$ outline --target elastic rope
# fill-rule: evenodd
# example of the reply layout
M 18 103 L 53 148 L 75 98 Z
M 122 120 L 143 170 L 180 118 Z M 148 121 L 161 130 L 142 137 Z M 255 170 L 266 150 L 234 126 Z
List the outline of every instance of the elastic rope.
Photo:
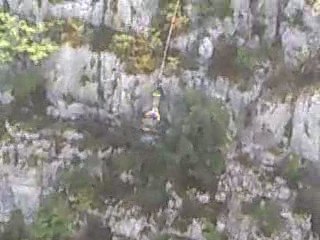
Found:
M 169 47 L 172 34 L 174 25 L 176 20 L 176 18 L 180 3 L 180 0 L 177 0 L 176 6 L 175 7 L 174 14 L 172 17 L 170 27 L 166 41 L 165 50 L 164 48 L 162 63 L 161 61 L 161 65 L 157 80 L 157 87 L 158 89 L 161 85 L 161 77 L 162 77 L 165 66 L 165 64 Z

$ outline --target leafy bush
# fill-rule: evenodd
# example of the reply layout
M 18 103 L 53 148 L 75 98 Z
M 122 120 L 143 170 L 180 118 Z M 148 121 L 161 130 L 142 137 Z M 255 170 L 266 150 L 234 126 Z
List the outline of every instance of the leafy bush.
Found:
M 57 4 L 62 3 L 65 1 L 63 0 L 50 0 L 48 1 L 52 4 Z M 40 1 L 41 1 L 42 0 L 40 0 Z
M 51 240 L 55 240 L 57 239 L 62 240 L 66 240 L 71 236 L 73 228 L 73 218 L 68 207 L 67 202 L 58 195 L 52 195 L 46 199 L 46 202 L 39 211 L 36 219 L 31 229 L 31 235 L 33 240 L 44 240 L 42 239 Z
M 62 28 L 63 26 L 62 30 L 61 41 L 65 43 L 69 43 L 73 48 L 81 46 L 84 42 L 85 41 L 84 36 L 85 27 L 83 22 L 78 19 L 73 18 L 69 18 L 66 22 L 63 23 Z
M 251 53 L 248 49 L 241 47 L 237 49 L 237 53 L 236 62 L 239 66 L 240 67 L 242 67 L 252 69 L 254 66 L 257 60 L 252 52 Z
M 158 15 L 152 19 L 153 23 L 152 24 L 153 27 L 157 29 L 161 32 L 161 39 L 165 41 L 166 38 L 171 24 L 172 18 L 174 15 L 177 2 L 176 0 L 162 0 L 164 1 L 160 1 L 160 7 L 159 5 L 160 10 Z M 179 4 L 178 9 L 173 27 L 173 36 L 176 36 L 184 32 L 188 29 L 190 20 L 184 13 L 183 10 L 183 3 L 184 2 L 180 1 L 180 6 Z
M 302 166 L 300 162 L 300 158 L 296 155 L 294 154 L 290 154 L 290 155 L 286 161 L 285 161 L 284 165 L 281 169 L 281 174 L 288 182 L 289 186 L 293 187 L 297 187 L 299 182 L 302 180 Z
M 156 236 L 151 240 L 168 240 L 172 239 L 170 235 L 168 234 L 160 234 Z
M 180 66 L 180 61 L 178 57 L 168 56 L 167 61 L 167 65 L 169 69 L 169 70 L 174 71 L 178 70 L 179 64 Z
M 221 19 L 223 19 L 228 16 L 232 16 L 233 11 L 231 7 L 231 0 L 210 0 L 206 1 L 200 1 L 199 3 L 194 6 L 198 11 L 200 16 L 215 16 Z
M 280 210 L 278 206 L 274 203 L 270 201 L 266 201 L 258 199 L 255 199 L 252 204 L 244 205 L 243 210 L 244 214 L 248 214 L 252 216 L 255 220 L 260 228 L 260 229 L 265 236 L 270 237 L 272 234 L 280 229 L 282 223 L 280 214 Z
M 40 73 L 35 70 L 30 69 L 16 74 L 16 76 L 6 79 L 8 80 L 8 84 L 12 86 L 14 96 L 19 99 L 25 99 L 29 94 L 33 93 L 38 89 L 36 88 L 40 87 L 43 82 L 43 78 L 41 77 Z
M 221 240 L 226 239 L 225 236 L 224 236 L 216 230 L 215 226 L 210 222 L 207 222 L 205 225 L 204 229 L 203 230 L 203 235 L 204 235 L 206 240 Z
M 126 62 L 126 68 L 128 72 L 133 73 L 150 73 L 155 70 L 157 63 L 158 57 L 159 57 L 158 53 L 162 45 L 158 32 L 152 32 L 152 34 L 147 37 L 142 35 L 136 36 L 132 36 L 125 34 L 115 34 L 112 39 L 110 47 L 110 50 L 115 52 L 122 60 Z
M 176 17 L 174 24 L 174 29 L 173 27 L 174 32 L 172 32 L 176 35 L 186 30 L 188 26 L 189 20 L 189 19 L 187 16 L 183 15 L 182 7 L 181 4 L 180 5 L 177 12 Z M 166 30 L 168 30 L 170 26 L 173 17 L 174 17 L 176 5 L 176 1 L 171 1 L 169 0 L 166 6 L 162 11 L 162 13 L 165 17 L 166 22 L 165 27 Z
M 91 208 L 96 207 L 100 203 L 96 197 L 96 193 L 99 188 L 97 179 L 96 179 L 90 175 L 87 168 L 81 167 L 80 166 L 67 171 L 62 174 L 60 181 L 60 186 L 64 188 L 69 196 L 73 196 L 73 201 L 70 201 L 71 207 L 78 212 L 85 212 Z
M 218 45 L 215 52 L 213 57 L 213 61 L 211 70 L 214 77 L 221 76 L 229 78 L 232 82 L 237 82 L 243 79 L 247 80 L 252 75 L 253 71 L 258 59 L 256 57 L 253 52 L 249 51 L 248 49 L 242 48 L 237 49 L 237 48 L 233 43 L 229 43 L 222 39 Z
M 4 225 L 4 229 L 0 235 L 0 239 L 5 240 L 23 240 L 28 239 L 29 234 L 27 226 L 24 221 L 24 217 L 21 211 L 22 210 L 16 210 L 11 213 L 11 216 L 9 222 Z
M 12 61 L 18 56 L 27 55 L 34 63 L 38 63 L 41 60 L 45 58 L 50 54 L 58 49 L 57 45 L 50 40 L 43 37 L 48 30 L 47 25 L 42 23 L 36 24 L 31 24 L 24 20 L 20 20 L 15 16 L 11 15 L 8 13 L 1 11 L 0 14 L 0 64 L 7 63 Z

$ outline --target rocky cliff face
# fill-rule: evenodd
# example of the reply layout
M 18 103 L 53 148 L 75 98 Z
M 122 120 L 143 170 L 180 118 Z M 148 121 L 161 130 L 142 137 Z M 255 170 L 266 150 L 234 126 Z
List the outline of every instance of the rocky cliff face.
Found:
M 266 239 L 255 235 L 254 223 L 241 215 L 241 202 L 248 202 L 257 197 L 270 199 L 280 202 L 285 223 L 282 231 L 277 236 L 267 239 L 312 239 L 310 219 L 294 216 L 291 211 L 290 202 L 294 199 L 295 191 L 290 190 L 286 181 L 280 178 L 267 181 L 260 177 L 276 171 L 280 162 L 292 153 L 317 164 L 320 159 L 320 98 L 318 87 L 320 76 L 320 16 L 315 7 L 303 0 L 290 0 L 286 1 L 274 0 L 230 0 L 231 13 L 219 18 L 209 14 L 202 16 L 197 5 L 206 3 L 205 8 L 214 8 L 215 1 L 183 1 L 183 10 L 190 20 L 189 29 L 172 40 L 171 47 L 196 61 L 197 70 L 185 68 L 176 75 L 162 77 L 165 97 L 161 106 L 162 113 L 169 122 L 176 116 L 171 110 L 172 99 L 181 92 L 181 86 L 199 89 L 211 97 L 221 98 L 228 106 L 231 114 L 230 128 L 235 134 L 237 148 L 231 149 L 226 172 L 220 180 L 216 200 L 226 204 L 229 212 L 220 216 L 218 224 L 222 230 L 227 232 L 229 239 Z M 158 70 L 150 74 L 131 75 L 125 72 L 124 63 L 113 53 L 107 51 L 93 52 L 88 44 L 75 48 L 65 45 L 61 49 L 43 64 L 43 75 L 46 79 L 46 96 L 50 103 L 46 111 L 48 115 L 56 119 L 75 120 L 94 118 L 115 126 L 123 119 L 135 121 L 139 121 L 141 114 L 150 108 L 152 103 L 151 92 L 154 87 Z M 71 139 L 63 139 L 66 150 L 59 153 L 52 153 L 52 143 L 47 132 L 16 137 L 12 136 L 13 142 L 3 141 L 0 150 L 3 156 L 1 171 L 9 174 L 1 179 L 1 219 L 5 219 L 9 211 L 16 206 L 22 209 L 28 219 L 35 210 L 42 190 L 40 186 L 45 188 L 50 185 L 39 184 L 36 179 L 40 172 L 32 168 L 25 168 L 19 165 L 33 158 L 55 159 L 43 166 L 42 181 L 48 182 L 60 164 L 67 164 L 70 154 L 84 160 L 87 156 L 87 152 L 81 152 L 70 143 Z M 85 0 L 63 1 L 56 3 L 46 0 L 39 1 L 33 0 L 0 0 L 0 6 L 24 18 L 39 21 L 52 17 L 64 19 L 75 17 L 96 27 L 104 25 L 118 31 L 132 31 L 138 33 L 151 28 L 153 18 L 157 18 L 159 1 L 155 0 Z M 247 47 L 254 49 L 280 44 L 276 51 L 282 52 L 284 56 L 284 65 L 289 69 L 299 69 L 306 72 L 296 85 L 294 91 L 286 91 L 285 97 L 279 97 L 274 88 L 270 87 L 270 77 L 277 71 L 277 67 L 268 60 L 262 62 L 248 79 L 240 80 L 248 85 L 245 89 L 241 89 L 241 83 L 232 81 L 229 78 L 212 74 L 211 70 L 220 60 L 214 57 L 218 50 L 221 36 L 232 39 L 238 47 Z M 113 224 L 113 231 L 137 239 L 144 239 L 137 229 L 142 230 L 144 225 L 157 227 L 146 220 L 137 219 Z M 245 153 L 251 161 L 258 164 L 258 173 L 239 164 L 236 157 Z M 203 239 L 196 233 L 199 226 L 195 222 L 196 227 L 189 229 L 188 235 L 196 239 Z M 312 74 L 307 74 L 311 64 L 306 64 L 307 59 L 314 59 L 311 66 Z M 273 149 L 282 148 L 282 154 L 275 154 Z M 281 81 L 285 76 L 281 76 L 275 81 Z M 275 89 L 282 87 L 276 83 Z M 26 205 L 32 201 L 32 207 Z

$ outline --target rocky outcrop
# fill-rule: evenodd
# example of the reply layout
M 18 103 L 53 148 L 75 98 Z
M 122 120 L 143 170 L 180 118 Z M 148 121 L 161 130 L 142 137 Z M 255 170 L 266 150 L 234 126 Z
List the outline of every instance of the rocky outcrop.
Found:
M 2 137 L 0 148 L 1 179 L 0 182 L 1 189 L 0 204 L 2 206 L 0 210 L 0 218 L 2 223 L 8 221 L 10 216 L 10 212 L 16 209 L 21 209 L 25 217 L 27 222 L 31 222 L 39 206 L 40 196 L 51 192 L 58 172 L 66 166 L 75 158 L 83 160 L 87 158 L 88 152 L 82 152 L 72 145 L 75 140 L 79 140 L 76 132 L 65 131 L 60 133 L 46 130 L 36 133 L 32 133 L 23 130 L 16 126 L 11 126 L 7 121 L 6 126 L 6 135 Z M 62 148 L 57 152 L 56 137 L 60 137 Z
M 290 209 L 290 202 L 294 197 L 295 193 L 289 189 L 285 180 L 278 177 L 272 179 L 267 177 L 263 170 L 247 168 L 232 159 L 228 164 L 228 168 L 226 172 L 220 180 L 218 192 L 216 195 L 216 200 L 226 203 L 228 210 L 228 214 L 222 214 L 219 219 L 217 224 L 223 230 L 228 233 L 228 238 L 240 240 L 251 239 L 315 239 L 311 232 L 311 224 L 309 216 L 301 216 L 293 214 Z M 250 203 L 256 198 L 271 199 L 282 207 L 279 213 L 283 222 L 283 226 L 279 232 L 275 232 L 270 238 L 260 236 L 256 221 L 249 215 L 243 214 L 243 207 L 245 203 Z
M 291 145 L 292 149 L 307 159 L 318 162 L 320 159 L 320 146 L 319 123 L 320 117 L 319 113 L 320 109 L 320 97 L 317 93 L 312 96 L 301 96 L 297 101 L 293 117 L 292 136 L 291 141 Z
M 151 19 L 157 12 L 158 0 L 150 0 L 146 1 L 136 0 L 112 0 L 108 1 L 100 0 L 90 0 L 60 1 L 58 2 L 46 0 L 25 0 L 21 1 L 13 0 L 0 0 L 0 6 L 7 8 L 12 12 L 29 19 L 39 21 L 52 17 L 61 19 L 74 18 L 78 18 L 94 26 L 104 25 L 115 29 L 124 31 L 133 30 L 138 32 L 143 31 L 145 27 L 150 27 Z
M 199 24 L 200 13 L 195 7 L 199 1 L 186 1 L 184 11 L 191 19 L 190 30 L 174 38 L 170 47 L 183 53 L 197 63 L 198 70 L 182 69 L 179 75 L 165 76 L 162 80 L 165 96 L 161 103 L 160 109 L 164 120 L 172 121 L 177 113 L 172 111 L 177 96 L 181 95 L 182 87 L 201 89 L 209 96 L 223 100 L 228 106 L 231 121 L 230 128 L 233 132 L 236 148 L 230 150 L 226 173 L 221 177 L 215 200 L 227 205 L 227 213 L 220 214 L 217 226 L 218 230 L 227 233 L 230 239 L 261 239 L 256 235 L 257 226 L 252 219 L 241 212 L 241 203 L 250 202 L 256 197 L 270 199 L 280 204 L 284 227 L 273 239 L 313 239 L 309 216 L 302 217 L 292 214 L 291 204 L 295 196 L 295 191 L 289 189 L 287 182 L 280 177 L 270 180 L 267 175 L 274 172 L 278 164 L 292 151 L 304 158 L 317 163 L 320 159 L 320 97 L 316 90 L 299 92 L 297 99 L 288 95 L 283 101 L 276 98 L 267 98 L 273 93 L 265 88 L 272 67 L 268 61 L 263 62 L 255 71 L 251 79 L 242 79 L 250 83 L 247 89 L 241 91 L 239 85 L 222 76 L 212 77 L 209 72 L 219 39 L 223 35 L 234 40 L 238 46 L 248 46 L 253 49 L 258 49 L 263 44 L 270 45 L 277 41 L 281 43 L 285 64 L 292 68 L 299 68 L 308 57 L 313 56 L 320 47 L 320 18 L 312 13 L 312 8 L 302 0 L 289 0 L 287 4 L 279 0 L 235 0 L 231 2 L 233 14 L 220 19 L 212 16 L 205 19 Z M 74 48 L 64 44 L 59 51 L 42 64 L 43 74 L 46 80 L 46 96 L 50 103 L 46 113 L 56 119 L 78 120 L 82 119 L 97 119 L 108 124 L 117 124 L 124 119 L 134 122 L 139 122 L 143 112 L 150 110 L 152 103 L 151 93 L 155 86 L 158 70 L 151 74 L 130 75 L 125 72 L 124 63 L 114 54 L 106 51 L 93 53 L 87 45 Z M 0 147 L 0 222 L 7 221 L 12 210 L 20 207 L 29 222 L 39 206 L 40 195 L 50 191 L 58 170 L 65 167 L 75 158 L 85 161 L 91 153 L 78 148 L 74 143 L 82 137 L 74 131 L 55 132 L 47 129 L 36 133 L 31 133 L 15 129 L 7 125 L 8 140 L 3 135 Z M 73 17 L 79 18 L 95 27 L 105 25 L 116 30 L 140 32 L 151 26 L 151 19 L 157 15 L 159 0 L 86 0 L 64 1 L 56 3 L 46 0 L 0 0 L 0 5 L 25 18 L 38 21 L 51 17 L 63 19 Z M 115 206 L 106 202 L 107 208 L 106 213 L 98 215 L 109 220 L 110 229 L 117 234 L 134 239 L 145 239 L 159 231 L 156 221 L 142 216 L 138 208 L 126 209 L 121 202 Z M 201 230 L 203 223 L 196 219 L 185 234 L 169 227 L 181 206 L 181 198 L 169 189 L 171 199 L 165 209 L 168 226 L 165 231 L 180 236 L 202 239 Z M 257 169 L 247 167 L 237 162 L 239 153 L 244 154 Z M 13 101 L 10 90 L 0 93 L 0 103 L 7 104 Z M 55 143 L 58 135 L 62 147 L 57 153 Z M 276 148 L 282 148 L 283 152 L 277 155 L 271 152 Z M 143 234 L 144 228 L 151 228 L 151 233 Z

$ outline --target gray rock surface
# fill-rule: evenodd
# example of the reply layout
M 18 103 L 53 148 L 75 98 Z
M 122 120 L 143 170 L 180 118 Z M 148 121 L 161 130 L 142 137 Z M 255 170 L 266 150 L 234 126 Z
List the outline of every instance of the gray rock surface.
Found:
M 95 26 L 98 26 L 104 24 L 115 29 L 124 31 L 133 30 L 137 32 L 141 32 L 150 26 L 152 16 L 156 14 L 158 4 L 159 4 L 158 0 L 150 0 L 146 1 L 136 0 L 112 0 L 108 1 L 100 0 L 86 0 L 62 1 L 58 3 L 51 3 L 47 0 L 43 0 L 39 1 L 35 0 L 25 0 L 21 1 L 15 0 L 8 0 L 10 1 L 0 0 L 0 6 L 4 6 L 8 3 L 9 10 L 12 12 L 33 20 L 40 21 L 49 17 L 54 17 L 62 19 L 73 18 L 78 18 Z
M 320 116 L 319 112 L 320 110 L 320 97 L 317 92 L 314 96 L 301 96 L 297 101 L 293 117 L 292 137 L 291 142 L 291 146 L 296 152 L 300 154 L 307 159 L 314 161 L 320 161 L 320 136 L 319 132 L 320 124 L 319 126 Z
M 294 102 L 289 97 L 283 101 L 266 98 L 265 84 L 271 67 L 266 61 L 256 69 L 252 79 L 245 79 L 250 83 L 248 89 L 240 91 L 240 86 L 219 75 L 215 80 L 207 71 L 207 67 L 202 66 L 196 71 L 185 69 L 177 76 L 167 76 L 162 78 L 165 97 L 161 106 L 161 112 L 170 122 L 177 114 L 171 110 L 176 96 L 181 95 L 181 85 L 201 90 L 211 97 L 216 97 L 226 102 L 231 114 L 230 128 L 239 144 L 239 149 L 231 149 L 226 172 L 221 178 L 215 200 L 226 204 L 229 213 L 220 215 L 217 228 L 228 233 L 230 239 L 265 239 L 256 235 L 257 226 L 251 218 L 241 213 L 241 202 L 251 202 L 255 197 L 263 197 L 280 203 L 285 226 L 273 239 L 315 239 L 311 233 L 310 216 L 297 216 L 291 213 L 290 205 L 295 196 L 295 192 L 289 189 L 285 180 L 281 178 L 267 179 L 268 173 L 273 173 L 277 165 L 292 151 L 307 159 L 316 163 L 320 161 L 320 97 L 318 91 L 301 91 Z M 65 45 L 43 64 L 44 77 L 48 80 L 45 87 L 50 105 L 47 109 L 47 114 L 56 118 L 73 120 L 99 118 L 107 122 L 117 122 L 122 118 L 132 121 L 140 119 L 141 113 L 151 109 L 151 92 L 154 88 L 158 70 L 149 75 L 130 75 L 124 72 L 124 65 L 114 54 L 107 52 L 92 52 L 87 44 L 76 49 Z M 237 44 L 257 48 L 263 43 L 270 44 L 276 40 L 280 40 L 287 65 L 293 68 L 299 67 L 307 57 L 317 52 L 320 47 L 320 23 L 319 16 L 314 15 L 310 6 L 302 0 L 289 0 L 287 4 L 279 0 L 232 0 L 233 16 L 219 19 L 212 16 L 198 25 L 199 15 L 194 6 L 199 1 L 188 1 L 184 7 L 186 14 L 192 18 L 190 30 L 174 38 L 170 46 L 192 57 L 203 65 L 209 66 L 219 37 L 224 35 L 235 40 Z M 78 133 L 62 132 L 63 145 L 59 154 L 53 150 L 53 135 L 48 131 L 33 133 L 15 129 L 8 125 L 7 129 L 10 139 L 2 139 L 0 146 L 0 222 L 7 221 L 11 210 L 21 208 L 28 221 L 32 218 L 39 204 L 40 195 L 49 192 L 59 168 L 66 167 L 74 157 L 83 161 L 88 158 L 90 152 L 79 150 L 72 142 L 82 139 Z M 105 25 L 116 30 L 142 32 L 151 26 L 151 19 L 157 15 L 159 0 L 86 0 L 64 1 L 53 5 L 47 0 L 0 0 L 0 6 L 8 7 L 10 11 L 30 20 L 40 21 L 48 17 L 66 18 L 75 17 L 95 26 Z M 156 223 L 141 216 L 138 208 L 126 209 L 120 203 L 116 206 L 106 203 L 109 207 L 104 217 L 111 219 L 110 225 L 113 232 L 134 239 L 148 239 L 147 235 L 141 233 L 145 227 L 149 227 L 153 233 L 158 231 Z M 181 207 L 181 198 L 172 190 L 170 194 L 170 200 L 165 210 L 168 226 L 172 223 Z M 166 231 L 182 236 L 202 240 L 201 230 L 202 222 L 195 219 L 186 233 L 179 233 L 168 227 Z M 7 104 L 13 101 L 10 90 L 0 92 L 0 103 Z M 248 168 L 237 162 L 240 153 L 245 154 L 254 167 Z M 284 152 L 278 155 L 270 151 L 281 144 Z M 198 194 L 198 198 L 207 203 L 214 200 Z M 40 165 L 42 159 L 53 160 Z M 300 15 L 302 19 L 292 19 Z M 33 167 L 30 162 L 35 162 Z
M 63 139 L 65 142 L 59 154 L 54 151 L 55 146 L 54 135 L 48 131 L 44 130 L 40 133 L 32 133 L 19 129 L 19 125 L 12 126 L 7 122 L 5 127 L 9 138 L 1 140 L 0 147 L 0 163 L 1 167 L 0 192 L 0 218 L 2 223 L 8 221 L 11 211 L 17 209 L 21 209 L 25 217 L 27 222 L 31 222 L 39 206 L 40 196 L 50 192 L 55 180 L 57 172 L 72 160 L 77 157 L 81 160 L 88 158 L 88 152 L 81 152 L 71 144 L 70 134 L 77 138 L 78 134 L 68 132 L 68 138 Z

